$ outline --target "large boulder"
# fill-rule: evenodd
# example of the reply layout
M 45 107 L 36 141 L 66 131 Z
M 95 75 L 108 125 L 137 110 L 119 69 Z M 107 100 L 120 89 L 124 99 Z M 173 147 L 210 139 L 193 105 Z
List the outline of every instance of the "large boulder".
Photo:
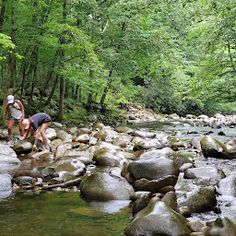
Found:
M 209 136 L 204 136 L 201 140 L 200 142 L 203 155 L 206 157 L 211 157 L 220 158 L 231 159 L 236 158 L 236 149 L 229 149 L 226 145 L 215 139 Z
M 12 191 L 12 189 L 11 176 L 7 174 L 0 174 L 0 199 L 3 198 L 9 197 L 11 195 Z
M 155 160 L 151 159 L 152 160 L 141 160 L 133 162 L 131 162 L 128 166 L 128 170 L 130 173 L 134 178 L 136 180 L 143 178 L 150 180 L 156 179 L 164 177 L 168 175 L 173 175 L 178 176 L 179 172 L 179 170 L 177 166 L 174 161 L 164 157 L 159 157 L 161 158 L 156 158 Z
M 0 174 L 7 174 L 14 175 L 17 169 L 20 165 L 21 162 L 20 161 L 17 157 L 17 156 L 14 150 L 7 145 L 1 144 L 0 145 Z
M 87 177 L 81 182 L 80 187 L 81 194 L 87 199 L 90 200 L 104 201 L 113 200 L 128 200 L 130 199 L 130 195 L 134 193 L 133 187 L 123 178 L 117 177 L 104 172 L 97 172 Z
M 179 235 L 184 236 L 189 236 L 191 231 L 187 226 L 187 220 L 181 215 L 172 209 L 163 202 L 160 201 L 154 202 L 151 201 L 147 207 L 141 210 L 130 224 L 125 230 L 125 236 L 139 236 L 143 235 L 148 236 L 164 235 L 167 236 L 175 236 Z

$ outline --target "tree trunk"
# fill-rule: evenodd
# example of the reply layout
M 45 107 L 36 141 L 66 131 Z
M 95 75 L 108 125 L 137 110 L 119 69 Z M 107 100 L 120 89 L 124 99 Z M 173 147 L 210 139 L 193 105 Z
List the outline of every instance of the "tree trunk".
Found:
M 2 32 L 2 28 L 4 23 L 4 18 L 5 20 L 4 15 L 5 17 L 5 12 L 6 8 L 7 0 L 2 0 L 2 2 L 0 12 L 0 32 Z
M 104 89 L 103 93 L 100 100 L 101 110 L 101 111 L 105 111 L 105 103 L 104 103 L 108 92 L 111 86 L 112 82 L 112 78 L 111 78 L 113 70 L 113 66 L 109 73 L 108 78 L 107 84 L 105 88 Z
M 65 81 L 63 76 L 60 76 L 60 85 L 59 102 L 59 107 L 58 116 L 58 120 L 61 121 L 63 120 L 64 112 L 64 105 L 65 87 Z M 67 22 L 66 21 L 67 15 L 67 0 L 64 0 L 63 5 L 63 23 Z M 64 62 L 65 54 L 63 49 L 61 49 L 61 64 L 60 69 L 63 69 L 64 67 Z M 65 44 L 65 39 L 63 35 L 62 35 L 60 39 L 60 44 Z

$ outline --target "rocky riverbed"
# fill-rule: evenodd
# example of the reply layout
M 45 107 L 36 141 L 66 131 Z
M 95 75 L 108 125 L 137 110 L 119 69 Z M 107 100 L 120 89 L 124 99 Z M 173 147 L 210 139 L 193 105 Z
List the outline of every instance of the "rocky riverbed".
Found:
M 0 147 L 0 198 L 5 199 L 13 196 L 17 192 L 33 192 L 38 193 L 48 191 L 78 191 L 86 201 L 105 203 L 113 200 L 122 202 L 121 207 L 129 205 L 132 217 L 124 230 L 125 235 L 217 235 L 236 235 L 236 160 L 236 144 L 234 137 L 236 117 L 217 114 L 213 117 L 189 115 L 183 118 L 174 114 L 167 116 L 158 116 L 151 112 L 144 113 L 137 112 L 138 108 L 129 108 L 130 116 L 129 123 L 133 126 L 123 126 L 113 127 L 98 123 L 92 125 L 88 127 L 65 127 L 59 123 L 54 123 L 47 131 L 47 136 L 50 141 L 52 152 L 45 150 L 31 152 L 32 144 L 31 140 L 16 143 L 12 148 L 7 145 L 6 130 L 2 129 L 0 133 L 1 142 Z M 140 124 L 143 120 L 148 123 Z

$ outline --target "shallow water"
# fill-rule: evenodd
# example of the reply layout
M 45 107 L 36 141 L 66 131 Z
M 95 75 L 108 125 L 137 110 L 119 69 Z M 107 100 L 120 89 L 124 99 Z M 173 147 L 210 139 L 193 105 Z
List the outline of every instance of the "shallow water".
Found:
M 2 200 L 0 202 L 0 235 L 3 236 L 32 236 L 30 235 L 39 236 L 54 236 L 63 235 L 96 236 L 100 235 L 105 236 L 114 236 L 123 235 L 123 231 L 129 221 L 129 213 L 127 207 L 113 214 L 103 212 L 96 204 L 90 204 L 81 199 L 78 192 L 47 192 L 36 195 L 38 194 L 28 193 L 18 193 L 10 199 Z M 115 208 L 116 203 L 112 204 Z M 111 203 L 110 208 L 113 208 Z

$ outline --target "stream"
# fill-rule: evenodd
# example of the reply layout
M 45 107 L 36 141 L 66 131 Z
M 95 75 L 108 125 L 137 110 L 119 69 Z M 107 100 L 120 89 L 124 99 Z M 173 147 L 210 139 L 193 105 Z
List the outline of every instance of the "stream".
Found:
M 21 236 L 65 235 L 98 236 L 96 235 L 109 236 L 114 236 L 123 235 L 124 228 L 127 226 L 131 219 L 131 216 L 127 201 L 114 201 L 105 203 L 87 202 L 81 198 L 78 191 L 58 192 L 58 191 L 35 193 L 30 192 L 18 193 L 7 199 L 0 200 L 0 236 L 12 236 L 16 235 Z M 172 136 L 184 141 L 190 141 L 193 137 L 202 135 L 211 132 L 211 136 L 223 142 L 226 142 L 234 138 L 235 132 L 234 128 L 225 127 L 218 129 L 214 129 L 207 126 L 197 127 L 184 122 L 174 122 L 155 122 L 132 125 L 131 128 L 144 128 L 147 130 L 153 130 L 164 131 Z M 194 214 L 190 217 L 208 221 L 213 221 L 218 217 L 222 215 L 232 218 L 236 218 L 236 203 L 235 199 L 218 196 L 218 202 L 221 212 L 210 212 L 199 214 Z M 236 160 L 227 160 L 201 157 L 195 163 L 197 167 L 209 165 L 219 167 L 227 174 L 236 171 Z M 185 186 L 185 179 L 180 178 L 176 186 L 177 191 Z M 223 131 L 225 135 L 219 135 L 219 131 Z

